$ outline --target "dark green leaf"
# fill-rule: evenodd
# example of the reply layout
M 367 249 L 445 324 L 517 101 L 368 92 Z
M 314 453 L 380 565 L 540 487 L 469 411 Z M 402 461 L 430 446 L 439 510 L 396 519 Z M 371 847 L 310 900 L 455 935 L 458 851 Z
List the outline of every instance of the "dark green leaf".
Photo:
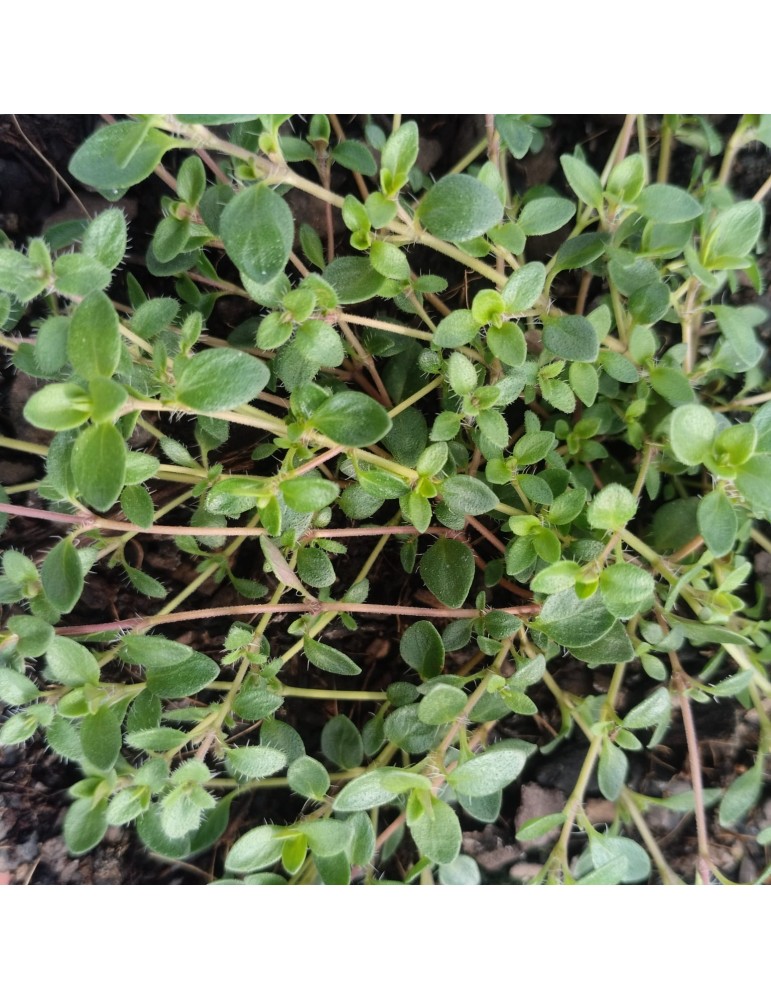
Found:
M 344 256 L 335 258 L 325 269 L 323 277 L 335 290 L 341 303 L 348 304 L 363 302 L 379 294 L 387 279 L 375 270 L 367 257 Z
M 357 447 L 364 447 L 380 440 L 389 432 L 392 426 L 391 420 L 383 406 L 365 394 L 344 391 L 335 394 L 324 402 L 313 414 L 312 419 L 314 426 L 322 433 L 338 444 Z
M 310 662 L 318 668 L 327 672 L 347 676 L 354 676 L 361 673 L 361 668 L 349 657 L 339 650 L 329 645 L 321 643 L 306 635 L 303 640 L 303 651 Z
M 258 395 L 268 382 L 270 375 L 268 368 L 260 359 L 241 351 L 224 348 L 202 350 L 186 362 L 177 381 L 177 400 L 195 410 L 211 411 L 226 410 L 250 401 Z
M 566 590 L 559 593 L 549 596 L 543 606 L 540 615 L 534 620 L 534 626 L 559 644 L 568 648 L 577 649 L 595 642 L 608 632 L 613 625 L 615 618 L 604 605 L 598 592 L 587 599 L 580 599 L 573 590 Z
M 475 570 L 473 555 L 468 547 L 456 539 L 440 538 L 430 547 L 421 560 L 419 571 L 424 583 L 439 600 L 449 607 L 458 608 L 464 603 L 472 585 Z
M 83 589 L 84 575 L 80 560 L 71 539 L 67 537 L 58 542 L 45 558 L 41 567 L 40 574 L 46 598 L 57 611 L 64 613 L 70 612 L 77 602 Z
M 321 736 L 321 748 L 324 755 L 334 764 L 345 770 L 357 767 L 362 763 L 364 752 L 362 738 L 356 725 L 345 715 L 339 714 L 330 719 L 324 726 Z
M 107 707 L 102 707 L 95 714 L 85 716 L 81 725 L 80 734 L 82 749 L 89 763 L 98 769 L 104 771 L 111 770 L 119 755 L 122 743 L 120 723 L 113 710 Z
M 116 426 L 110 423 L 101 423 L 89 427 L 77 438 L 72 451 L 71 466 L 77 489 L 87 504 L 97 510 L 105 511 L 115 503 L 124 485 L 126 461 L 126 445 Z
M 174 663 L 158 664 L 146 667 L 147 688 L 161 698 L 181 698 L 190 696 L 199 692 L 219 675 L 219 668 L 215 662 L 203 654 L 186 649 L 187 657 Z
M 542 235 L 554 232 L 569 222 L 575 214 L 577 208 L 572 202 L 562 198 L 549 196 L 532 199 L 523 208 L 517 221 L 520 226 L 527 236 Z
M 332 148 L 332 155 L 335 161 L 345 168 L 362 174 L 366 176 L 374 176 L 377 171 L 377 164 L 372 154 L 367 146 L 357 140 L 344 140 Z
M 597 360 L 599 350 L 599 339 L 591 322 L 584 317 L 567 315 L 544 321 L 543 340 L 544 346 L 554 354 L 569 361 L 590 362 Z
M 419 621 L 408 627 L 402 637 L 400 644 L 400 653 L 405 662 L 419 673 L 422 679 L 426 680 L 441 673 L 443 667 L 445 651 L 439 634 L 432 622 L 424 621 Z

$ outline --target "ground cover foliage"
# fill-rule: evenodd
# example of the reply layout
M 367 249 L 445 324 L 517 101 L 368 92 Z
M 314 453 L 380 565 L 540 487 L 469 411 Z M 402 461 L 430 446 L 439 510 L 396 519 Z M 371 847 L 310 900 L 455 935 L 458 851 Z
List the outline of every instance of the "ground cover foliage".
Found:
M 89 853 L 114 826 L 132 825 L 150 853 L 186 861 L 214 851 L 212 877 L 251 884 L 376 882 L 476 883 L 483 877 L 465 833 L 504 821 L 512 826 L 530 881 L 601 884 L 728 880 L 715 839 L 732 832 L 760 862 L 752 881 L 766 881 L 771 828 L 763 811 L 764 763 L 771 746 L 768 618 L 754 552 L 771 552 L 764 526 L 771 510 L 771 403 L 762 334 L 763 186 L 739 195 L 732 174 L 743 150 L 771 145 L 770 116 L 742 116 L 721 132 L 705 118 L 626 116 L 600 163 L 579 143 L 549 184 L 526 184 L 521 164 L 542 148 L 551 123 L 547 116 L 487 115 L 481 136 L 442 171 L 425 168 L 426 133 L 409 116 L 159 115 L 114 121 L 89 136 L 70 161 L 73 178 L 121 205 L 51 227 L 24 246 L 0 246 L 0 335 L 17 371 L 36 380 L 23 417 L 40 434 L 1 438 L 2 447 L 41 457 L 41 477 L 1 491 L 3 528 L 30 518 L 52 530 L 46 550 L 26 548 L 19 533 L 2 555 L 1 744 L 24 746 L 34 736 L 79 769 L 63 828 L 72 855 Z M 698 711 L 726 703 L 748 732 L 749 751 L 714 785 L 705 770 Z M 563 795 L 512 822 L 512 797 L 533 769 L 568 752 L 576 759 Z M 154 174 L 165 185 L 147 244 L 135 253 L 121 198 Z M 684 747 L 680 791 L 643 780 L 657 752 L 678 741 Z M 123 588 L 110 614 L 90 615 L 83 598 L 90 578 L 119 573 Z M 153 575 L 142 553 L 164 539 L 186 572 Z M 695 831 L 691 855 L 675 862 L 661 833 L 682 821 Z

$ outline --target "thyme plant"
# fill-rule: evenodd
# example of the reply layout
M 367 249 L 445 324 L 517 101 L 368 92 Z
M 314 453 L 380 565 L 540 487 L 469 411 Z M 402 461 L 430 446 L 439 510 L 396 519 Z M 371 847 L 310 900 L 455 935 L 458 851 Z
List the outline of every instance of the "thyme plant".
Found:
M 526 821 L 515 834 L 540 865 L 537 882 L 610 883 L 681 880 L 646 819 L 652 806 L 694 815 L 697 847 L 685 878 L 727 880 L 713 859 L 713 831 L 741 827 L 760 797 L 771 740 L 768 618 L 752 565 L 753 549 L 771 550 L 763 525 L 771 510 L 771 396 L 758 329 L 767 316 L 745 291 L 762 287 L 755 251 L 763 237 L 763 188 L 747 200 L 732 191 L 732 169 L 744 145 L 771 141 L 770 116 L 743 116 L 725 145 L 707 120 L 627 116 L 606 164 L 591 164 L 581 146 L 563 157 L 556 186 L 518 190 L 516 163 L 542 144 L 547 117 L 488 115 L 486 136 L 441 177 L 421 171 L 419 126 L 396 115 L 388 131 L 370 119 L 352 139 L 334 115 L 147 115 L 102 126 L 73 156 L 70 173 L 114 202 L 154 172 L 167 185 L 141 271 L 124 271 L 130 230 L 119 206 L 0 251 L 0 340 L 18 370 L 39 381 L 23 417 L 51 437 L 45 445 L 4 436 L 2 447 L 41 456 L 42 478 L 2 491 L 1 517 L 49 521 L 53 538 L 46 552 L 7 546 L 2 558 L 2 744 L 23 744 L 39 731 L 52 753 L 80 766 L 63 830 L 72 854 L 90 851 L 113 825 L 133 824 L 149 850 L 168 858 L 192 858 L 221 840 L 222 879 L 254 883 L 375 881 L 476 882 L 480 869 L 462 849 L 464 824 L 496 822 L 513 801 L 507 790 L 539 759 L 572 743 L 584 750 L 576 781 L 561 811 Z M 729 697 L 756 725 L 754 763 L 726 787 L 704 787 L 694 704 Z M 662 799 L 637 789 L 632 762 L 677 729 L 684 731 L 691 791 Z M 103 566 L 119 570 L 141 613 L 92 620 L 80 601 L 88 578 Z M 172 540 L 191 572 L 160 581 L 136 557 L 156 536 Z M 695 147 L 691 179 L 671 178 L 672 149 Z M 585 803 L 595 780 L 611 818 L 593 822 Z M 370 654 L 360 634 L 378 623 L 384 655 Z M 580 666 L 580 688 L 561 680 L 565 663 Z M 202 596 L 213 581 L 228 602 Z

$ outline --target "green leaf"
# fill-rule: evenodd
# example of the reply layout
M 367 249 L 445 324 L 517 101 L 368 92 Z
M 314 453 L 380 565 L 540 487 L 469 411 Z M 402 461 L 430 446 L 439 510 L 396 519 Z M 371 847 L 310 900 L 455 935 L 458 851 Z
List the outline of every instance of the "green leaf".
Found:
M 725 793 L 719 809 L 719 821 L 722 826 L 734 826 L 744 818 L 757 803 L 763 788 L 763 770 L 762 765 L 763 757 L 759 755 L 754 766 L 732 782 L 730 786 Z
M 655 222 L 668 223 L 679 223 L 698 218 L 702 213 L 702 207 L 696 199 L 681 188 L 666 184 L 651 184 L 643 190 L 637 201 L 637 208 L 645 217 Z
M 476 861 L 467 855 L 459 855 L 454 861 L 448 864 L 440 865 L 438 874 L 440 884 L 446 886 L 475 885 L 481 884 L 481 874 Z
M 110 377 L 116 370 L 120 357 L 121 343 L 118 316 L 108 297 L 102 291 L 93 291 L 77 306 L 71 318 L 68 337 L 68 357 L 77 374 L 87 379 L 100 375 Z
M 185 363 L 177 380 L 176 393 L 178 401 L 195 410 L 210 411 L 227 410 L 252 400 L 263 390 L 270 377 L 269 369 L 260 359 L 241 351 L 225 348 L 215 348 L 201 351 Z
M 303 639 L 303 651 L 310 662 L 318 668 L 327 672 L 345 676 L 354 676 L 361 673 L 361 668 L 348 656 L 332 646 L 319 642 L 306 635 Z
M 456 348 L 470 343 L 480 332 L 480 324 L 475 320 L 471 311 L 466 309 L 456 309 L 440 321 L 433 335 L 433 343 L 435 347 L 446 348 Z
M 160 663 L 146 666 L 147 688 L 161 698 L 183 698 L 197 693 L 219 676 L 219 666 L 212 660 L 203 654 L 185 649 L 188 657 L 172 663 Z
M 695 394 L 686 374 L 678 368 L 672 368 L 664 365 L 660 365 L 652 369 L 649 377 L 652 388 L 673 407 L 680 407 L 684 404 L 689 404 L 695 399 Z
M 274 774 L 284 769 L 287 764 L 287 759 L 284 753 L 272 747 L 263 746 L 253 747 L 241 747 L 225 749 L 225 762 L 229 772 L 246 780 L 259 780 Z
M 623 789 L 628 771 L 628 760 L 623 751 L 608 739 L 604 739 L 601 746 L 598 770 L 598 782 L 601 793 L 606 799 L 612 802 L 617 800 Z
M 752 252 L 761 234 L 763 223 L 763 207 L 756 201 L 742 201 L 719 213 L 705 239 L 704 264 L 711 269 L 735 266 L 737 262 Z
M 63 636 L 55 636 L 46 655 L 47 673 L 55 681 L 70 687 L 75 687 L 87 684 L 98 685 L 100 675 L 98 663 L 92 654 L 84 647 L 73 640 Z
M 416 217 L 428 231 L 439 238 L 453 242 L 466 241 L 482 235 L 500 222 L 503 214 L 503 206 L 495 194 L 477 179 L 461 174 L 450 174 L 440 179 L 425 195 L 416 212 Z
M 332 148 L 332 155 L 335 161 L 345 168 L 370 177 L 375 175 L 377 171 L 377 164 L 369 148 L 363 143 L 356 140 L 344 140 Z
M 552 319 L 548 318 L 544 320 L 543 339 L 544 346 L 554 354 L 569 361 L 586 362 L 596 361 L 599 353 L 599 339 L 593 324 L 586 317 L 566 315 Z
M 64 838 L 68 850 L 72 855 L 78 856 L 86 853 L 95 847 L 103 838 L 107 830 L 107 801 L 95 802 L 91 799 L 83 798 L 74 802 L 67 811 L 64 822 L 63 832 Z
M 499 502 L 497 495 L 481 481 L 465 475 L 455 475 L 442 481 L 440 488 L 442 498 L 450 509 L 462 514 L 479 515 L 492 510 Z
M 542 235 L 554 232 L 569 222 L 575 214 L 576 206 L 570 201 L 561 197 L 546 196 L 531 200 L 523 208 L 517 221 L 520 226 L 527 236 Z
M 609 240 L 605 234 L 594 232 L 581 234 L 565 241 L 559 248 L 555 257 L 554 274 L 560 271 L 584 268 L 602 256 Z
M 603 198 L 602 185 L 599 177 L 593 169 L 583 161 L 574 156 L 565 154 L 560 157 L 560 162 L 569 184 L 578 197 L 587 205 L 597 209 L 601 209 Z
M 95 259 L 110 271 L 114 270 L 122 261 L 126 251 L 127 241 L 127 229 L 125 216 L 119 208 L 110 208 L 96 216 L 87 226 L 82 236 L 81 247 L 83 254 Z
M 603 635 L 590 644 L 572 650 L 576 658 L 592 666 L 607 664 L 626 663 L 634 659 L 635 653 L 626 630 L 620 621 L 614 621 L 610 629 Z
M 40 572 L 41 579 L 46 598 L 57 611 L 67 614 L 75 606 L 82 592 L 84 581 L 84 572 L 71 538 L 67 537 L 57 543 L 44 559 Z
M 422 856 L 437 864 L 449 864 L 456 860 L 460 852 L 462 837 L 461 827 L 457 816 L 452 808 L 446 803 L 434 796 L 426 797 L 413 793 L 409 799 L 406 814 L 406 821 L 412 837 Z
M 454 393 L 459 396 L 469 395 L 476 389 L 478 380 L 477 372 L 472 361 L 464 355 L 458 352 L 454 352 L 447 361 L 446 370 L 447 379 Z
M 527 356 L 527 344 L 521 328 L 513 322 L 505 322 L 499 328 L 492 327 L 487 331 L 486 342 L 495 357 L 499 358 L 504 364 L 514 367 L 519 367 L 525 363 Z
M 124 485 L 126 461 L 126 445 L 116 426 L 110 422 L 89 426 L 77 439 L 72 450 L 71 465 L 76 487 L 87 504 L 97 510 L 102 511 L 108 510 L 117 500 Z
M 105 266 L 98 261 L 83 254 L 77 253 L 71 253 L 59 257 L 56 261 L 54 267 L 54 273 L 57 292 L 61 295 L 73 298 L 78 298 L 104 290 L 111 282 L 111 273 Z
M 126 736 L 126 743 L 133 748 L 140 750 L 156 752 L 164 752 L 177 749 L 186 742 L 186 735 L 178 729 L 160 726 L 144 729 L 137 729 Z
M 473 582 L 475 568 L 473 556 L 469 548 L 458 540 L 443 537 L 437 540 L 427 551 L 421 560 L 419 571 L 423 581 L 436 598 L 448 607 L 459 608 L 465 601 Z
M 286 504 L 291 509 L 300 513 L 313 513 L 334 502 L 339 494 L 339 489 L 335 483 L 318 476 L 307 475 L 285 481 L 280 484 L 281 493 Z
M 670 301 L 670 291 L 667 285 L 662 281 L 656 281 L 636 289 L 629 298 L 628 304 L 629 310 L 634 320 L 640 325 L 652 325 L 665 316 L 669 309 Z
M 569 375 L 569 384 L 573 391 L 585 406 L 592 406 L 596 399 L 599 388 L 599 380 L 596 368 L 587 362 L 575 361 L 570 364 Z
M 146 488 L 140 485 L 124 486 L 120 496 L 121 508 L 129 521 L 143 528 L 147 528 L 152 525 L 155 513 L 152 499 Z
M 80 734 L 82 749 L 89 763 L 98 769 L 104 771 L 110 770 L 118 759 L 122 743 L 121 730 L 121 725 L 113 710 L 107 707 L 102 707 L 94 714 L 85 716 L 81 725 Z
M 119 412 L 127 400 L 128 395 L 126 390 L 120 383 L 108 378 L 98 376 L 89 380 L 89 394 L 91 399 L 92 411 L 91 415 L 94 422 L 114 421 L 118 418 Z
M 7 629 L 17 637 L 15 650 L 23 657 L 37 657 L 43 655 L 49 647 L 54 635 L 53 627 L 46 621 L 31 615 L 13 615 L 7 619 Z
M 391 430 L 392 422 L 383 406 L 363 393 L 342 391 L 337 393 L 328 399 L 317 408 L 311 418 L 314 426 L 323 434 L 335 442 L 344 446 L 363 447 L 373 444 L 380 440 Z
M 393 197 L 407 181 L 409 173 L 417 159 L 419 148 L 419 136 L 417 124 L 413 121 L 406 121 L 387 140 L 381 154 L 381 164 L 380 179 L 384 194 L 388 197 Z
M 600 589 L 605 606 L 619 619 L 628 619 L 639 612 L 647 610 L 651 605 L 654 592 L 654 580 L 650 573 L 641 567 L 625 562 L 620 562 L 604 568 L 600 576 Z
M 517 748 L 506 748 L 496 751 L 494 747 L 472 758 L 451 771 L 448 777 L 448 782 L 457 793 L 476 797 L 488 795 L 503 789 L 516 779 L 524 768 L 528 755 L 524 750 Z
M 226 859 L 225 866 L 227 870 L 239 874 L 254 872 L 267 868 L 274 864 L 281 856 L 283 848 L 283 841 L 280 836 L 280 828 L 269 825 L 253 829 L 238 839 L 230 850 Z
M 400 642 L 400 654 L 403 660 L 410 666 L 415 669 L 423 680 L 427 680 L 440 674 L 444 664 L 445 651 L 439 634 L 433 623 L 426 621 L 418 621 L 406 629 Z
M 771 517 L 771 455 L 754 455 L 743 465 L 736 477 L 736 486 L 748 504 L 757 515 L 767 519 Z
M 595 876 L 603 869 L 623 863 L 624 869 L 620 879 L 623 883 L 632 883 L 641 882 L 649 877 L 651 869 L 651 861 L 643 847 L 628 838 L 597 835 L 590 840 L 590 854 Z M 575 874 L 579 874 L 583 871 L 579 866 Z
M 30 301 L 42 293 L 48 286 L 50 282 L 50 268 L 42 265 L 17 251 L 4 247 L 0 251 L 0 289 L 10 294 L 22 304 Z
M 331 784 L 328 772 L 321 762 L 309 756 L 301 756 L 292 762 L 287 771 L 287 778 L 289 786 L 295 793 L 308 799 L 322 802 Z
M 89 137 L 70 160 L 69 169 L 73 176 L 82 183 L 97 189 L 112 199 L 119 197 L 125 190 L 141 181 L 151 174 L 165 153 L 177 144 L 175 139 L 155 128 L 150 128 L 139 122 L 121 122 L 101 129 Z
M 633 519 L 637 511 L 637 501 L 632 493 L 625 487 L 617 483 L 611 483 L 598 492 L 589 506 L 587 516 L 590 525 L 595 528 L 607 531 L 617 531 Z
M 361 764 L 364 756 L 363 742 L 357 726 L 345 715 L 339 714 L 329 719 L 322 730 L 321 739 L 321 751 L 332 763 L 345 770 L 357 767 Z
M 536 303 L 544 288 L 546 277 L 546 268 L 539 260 L 523 265 L 510 276 L 500 293 L 504 301 L 507 311 L 513 314 L 519 314 L 531 308 Z
M 418 706 L 418 717 L 422 723 L 432 726 L 437 726 L 452 722 L 463 712 L 469 698 L 464 691 L 456 687 L 441 683 L 432 686 Z
M 615 618 L 604 605 L 598 592 L 586 599 L 579 598 L 573 590 L 566 590 L 559 593 L 549 596 L 543 606 L 540 615 L 534 620 L 534 627 L 543 632 L 560 645 L 572 649 L 579 649 L 595 642 L 607 633 L 614 624 Z
M 302 547 L 297 554 L 297 572 L 301 580 L 310 587 L 314 588 L 329 587 L 335 582 L 336 576 L 334 567 L 328 555 L 319 548 Z
M 220 233 L 227 253 L 242 273 L 260 284 L 267 284 L 283 272 L 291 253 L 294 237 L 294 221 L 290 210 L 285 200 L 265 184 L 258 183 L 240 192 L 226 206 L 220 219 Z
M 40 697 L 40 692 L 35 684 L 23 674 L 16 670 L 0 666 L 0 701 L 11 706 L 21 706 Z
M 567 817 L 564 812 L 560 812 L 533 818 L 522 825 L 516 833 L 516 839 L 520 841 L 525 842 L 538 839 L 548 834 L 553 830 L 563 825 Z
M 716 430 L 715 419 L 711 411 L 706 407 L 699 404 L 686 404 L 675 409 L 670 419 L 670 445 L 675 456 L 682 463 L 689 466 L 701 464 L 710 454 Z
M 624 728 L 632 730 L 657 727 L 669 718 L 671 711 L 671 701 L 669 693 L 665 688 L 661 687 L 628 712 L 623 721 Z
M 573 561 L 562 561 L 546 567 L 538 573 L 531 581 L 531 586 L 534 592 L 544 593 L 548 595 L 557 593 L 572 588 L 582 569 L 580 565 Z
M 410 266 L 406 255 L 397 247 L 389 243 L 375 240 L 370 248 L 370 261 L 375 271 L 386 278 L 402 281 L 409 279 L 410 273 Z
M 368 257 L 344 256 L 335 258 L 324 270 L 323 277 L 334 289 L 342 304 L 353 304 L 366 301 L 380 293 L 387 280 L 372 267 Z
M 431 782 L 426 776 L 393 767 L 382 767 L 364 774 L 350 781 L 336 797 L 333 808 L 335 812 L 356 812 L 369 810 L 387 804 L 406 792 L 416 788 L 431 791 Z

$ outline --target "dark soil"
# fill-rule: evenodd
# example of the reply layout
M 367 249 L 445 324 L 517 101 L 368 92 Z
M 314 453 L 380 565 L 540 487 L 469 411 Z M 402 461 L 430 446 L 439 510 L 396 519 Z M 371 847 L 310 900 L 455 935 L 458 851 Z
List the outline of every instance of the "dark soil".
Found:
M 221 875 L 223 850 L 258 819 L 294 820 L 287 795 L 237 800 L 223 844 L 190 863 L 172 863 L 149 855 L 129 829 L 112 829 L 100 846 L 84 857 L 70 858 L 60 834 L 69 800 L 67 790 L 81 775 L 78 770 L 55 759 L 39 742 L 0 750 L 0 883 L 65 884 L 165 884 L 206 882 Z M 70 154 L 99 121 L 96 116 L 1 116 L 0 121 L 0 226 L 18 245 L 56 220 L 81 211 L 52 168 L 64 176 L 80 198 L 95 200 L 65 173 Z M 532 759 L 521 785 L 508 791 L 499 824 L 483 825 L 464 817 L 464 851 L 476 858 L 487 882 L 526 881 L 537 869 L 545 849 L 536 843 L 525 850 L 514 838 L 514 829 L 529 817 L 560 811 L 583 762 L 586 747 L 574 741 L 550 756 Z M 751 764 L 758 733 L 753 715 L 730 702 L 694 705 L 707 787 L 725 786 Z M 560 188 L 559 156 L 582 142 L 592 162 L 604 163 L 621 120 L 616 116 L 556 117 L 543 150 L 520 165 L 522 187 L 550 183 Z M 155 610 L 153 603 L 127 587 L 121 573 L 98 564 L 88 578 L 83 598 L 67 623 L 73 625 L 120 619 Z M 683 731 L 676 718 L 663 745 L 634 756 L 636 770 L 629 779 L 636 791 L 658 796 L 691 789 Z M 734 834 L 715 827 L 711 830 L 714 861 L 728 877 L 745 883 L 756 878 L 768 862 L 753 835 L 771 822 L 771 802 L 765 801 Z M 420 166 L 440 173 L 485 133 L 481 116 L 417 116 L 425 140 Z M 371 616 L 354 633 L 324 634 L 364 665 L 364 676 L 376 670 L 379 682 L 399 679 L 393 620 Z M 663 810 L 648 814 L 651 828 L 675 870 L 692 882 L 696 852 L 694 821 Z M 174 593 L 187 584 L 196 572 L 172 542 L 149 537 L 136 547 L 135 560 Z M 427 598 L 416 577 L 404 577 L 395 548 L 381 560 L 368 600 L 402 604 Z M 0 434 L 34 435 L 20 415 L 34 383 L 6 364 L 0 385 Z M 132 220 L 132 249 L 138 262 L 154 225 L 162 183 L 153 178 L 132 192 L 125 207 Z M 9 524 L 2 542 L 37 559 L 51 546 L 51 536 L 44 522 L 15 518 Z M 547 743 L 549 726 L 560 728 L 552 699 L 546 695 L 535 718 L 511 718 L 499 726 L 501 734 Z M 591 671 L 566 659 L 554 672 L 562 688 L 589 695 L 606 689 L 610 675 L 602 668 Z M 293 713 L 309 711 L 305 702 L 288 700 L 283 718 L 299 729 L 312 748 L 327 716 L 337 710 L 331 688 L 329 701 L 307 718 Z M 739 160 L 735 182 L 749 196 L 762 184 L 770 168 L 768 153 L 749 149 Z M 4 450 L 0 454 L 0 481 L 9 486 L 36 478 L 42 469 L 35 458 Z M 194 635 L 198 649 L 218 649 L 227 626 L 224 618 L 205 623 Z M 208 583 L 195 596 L 209 606 L 242 602 L 230 586 Z M 223 338 L 244 316 L 230 303 L 216 312 L 209 330 Z M 370 549 L 353 539 L 340 570 L 352 579 Z M 235 438 L 222 458 L 232 469 L 247 461 L 252 446 Z M 597 824 L 613 818 L 594 785 L 586 806 Z M 646 689 L 647 677 L 629 670 L 627 690 L 631 699 Z M 259 552 L 244 546 L 239 558 L 245 566 L 259 561 Z M 768 557 L 758 556 L 758 576 L 769 583 Z M 497 555 L 482 542 L 477 553 L 486 560 Z M 682 150 L 683 170 L 690 170 L 691 151 Z M 734 119 L 716 122 L 728 132 Z M 463 274 L 453 276 L 462 295 Z M 344 122 L 354 135 L 356 122 Z M 297 662 L 298 681 L 305 667 Z M 768 275 L 768 256 L 761 262 Z M 191 633 L 176 636 L 191 641 Z

